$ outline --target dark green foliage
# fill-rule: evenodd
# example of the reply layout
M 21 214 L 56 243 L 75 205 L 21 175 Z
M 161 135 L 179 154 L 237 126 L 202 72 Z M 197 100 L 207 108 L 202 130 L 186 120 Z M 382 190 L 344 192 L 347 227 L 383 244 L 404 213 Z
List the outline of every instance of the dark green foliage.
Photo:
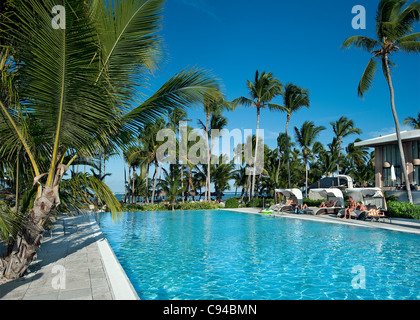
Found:
M 225 204 L 225 208 L 237 208 L 239 207 L 239 203 L 238 199 L 234 198 L 229 198 L 226 202 Z
M 420 220 L 420 206 L 412 204 L 407 202 L 390 201 L 387 203 L 388 211 L 388 212 L 391 217 L 402 218 L 415 219 Z

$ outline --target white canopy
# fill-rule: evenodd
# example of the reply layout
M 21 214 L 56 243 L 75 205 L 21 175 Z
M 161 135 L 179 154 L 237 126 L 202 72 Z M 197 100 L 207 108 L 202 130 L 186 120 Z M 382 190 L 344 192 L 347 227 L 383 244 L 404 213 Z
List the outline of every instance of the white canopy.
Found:
M 348 196 L 350 196 L 357 202 L 361 202 L 365 205 L 367 205 L 371 203 L 375 205 L 384 209 L 387 209 L 386 204 L 385 198 L 383 192 L 380 188 L 349 188 L 345 190 L 345 192 Z
M 292 189 L 275 189 L 275 192 L 283 194 L 289 201 L 291 199 L 299 201 L 298 202 L 298 206 L 299 205 L 303 204 L 303 196 L 301 190 L 294 188 Z
M 343 194 L 341 190 L 336 188 L 320 188 L 316 189 L 310 189 L 309 196 L 310 199 L 313 200 L 326 199 L 327 201 L 332 200 L 338 200 L 340 204 L 340 205 L 343 209 L 345 207 Z

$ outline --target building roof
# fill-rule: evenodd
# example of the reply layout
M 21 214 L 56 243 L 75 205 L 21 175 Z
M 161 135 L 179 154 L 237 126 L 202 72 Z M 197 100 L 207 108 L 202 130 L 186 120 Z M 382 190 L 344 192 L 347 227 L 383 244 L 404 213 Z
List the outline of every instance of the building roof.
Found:
M 354 145 L 357 147 L 363 146 L 370 147 L 374 147 L 382 145 L 391 144 L 397 143 L 397 138 L 396 133 L 388 135 L 379 137 L 368 140 L 357 142 Z M 406 131 L 400 132 L 401 136 L 401 139 L 403 142 L 410 141 L 420 140 L 420 130 L 413 130 L 411 131 Z

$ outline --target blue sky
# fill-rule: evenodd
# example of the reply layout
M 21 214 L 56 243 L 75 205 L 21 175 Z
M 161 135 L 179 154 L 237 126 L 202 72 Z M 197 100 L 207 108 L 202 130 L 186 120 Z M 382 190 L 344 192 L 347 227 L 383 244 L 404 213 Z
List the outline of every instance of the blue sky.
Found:
M 165 7 L 162 34 L 167 55 L 159 73 L 151 80 L 150 90 L 142 92 L 149 95 L 156 90 L 173 75 L 187 67 L 195 66 L 208 70 L 223 82 L 223 90 L 228 100 L 247 95 L 246 80 L 252 80 L 256 70 L 270 72 L 284 84 L 291 82 L 309 90 L 311 105 L 309 109 L 303 109 L 291 117 L 290 130 L 308 120 L 327 128 L 320 136 L 319 140 L 326 145 L 331 142 L 334 135 L 329 122 L 338 120 L 343 115 L 353 120 L 362 133 L 359 137 L 363 140 L 395 132 L 389 97 L 389 90 L 382 72 L 378 70 L 373 86 L 362 101 L 357 95 L 357 85 L 370 58 L 369 53 L 355 48 L 342 51 L 340 46 L 346 38 L 355 35 L 362 35 L 374 38 L 376 9 L 379 1 L 345 0 L 296 1 L 268 0 L 253 1 L 245 0 L 168 0 Z M 396 106 L 401 126 L 405 117 L 417 115 L 420 110 L 420 56 L 398 53 L 391 59 L 397 65 L 392 74 L 396 96 Z M 276 145 L 276 137 L 285 130 L 286 117 L 284 113 L 262 110 L 260 128 L 264 129 L 265 143 L 273 149 Z M 238 109 L 232 113 L 226 113 L 229 122 L 228 129 L 256 129 L 256 109 Z M 123 192 L 123 164 L 121 159 L 116 158 L 107 163 L 107 171 L 113 174 L 106 181 L 114 192 Z M 357 4 L 366 8 L 366 30 L 354 30 L 351 23 L 354 16 L 352 9 Z M 189 111 L 190 125 L 197 128 L 197 119 L 205 119 L 204 114 L 199 106 Z M 344 140 L 344 145 L 355 140 L 356 135 Z M 415 32 L 420 32 L 420 25 L 416 24 Z M 283 103 L 280 96 L 275 102 Z

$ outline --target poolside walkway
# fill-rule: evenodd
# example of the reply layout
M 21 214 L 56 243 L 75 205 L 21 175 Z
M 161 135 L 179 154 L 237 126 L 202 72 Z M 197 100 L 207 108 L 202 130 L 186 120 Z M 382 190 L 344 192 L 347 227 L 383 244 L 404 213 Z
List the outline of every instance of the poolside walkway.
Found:
M 55 225 L 52 235 L 46 232 L 36 260 L 30 267 L 27 275 L 21 279 L 0 284 L 0 300 L 136 300 L 138 297 L 131 285 L 123 270 L 93 217 L 80 215 L 72 217 L 61 217 Z

